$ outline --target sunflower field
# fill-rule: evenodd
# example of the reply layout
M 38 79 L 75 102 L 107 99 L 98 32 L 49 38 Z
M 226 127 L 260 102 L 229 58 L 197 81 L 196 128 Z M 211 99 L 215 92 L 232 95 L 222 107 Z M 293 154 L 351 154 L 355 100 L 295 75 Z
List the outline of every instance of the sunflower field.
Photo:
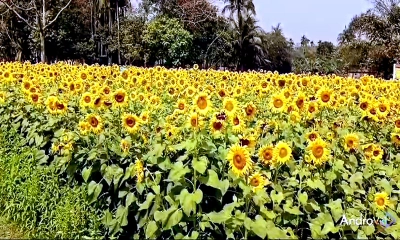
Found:
M 36 162 L 35 169 L 51 168 L 56 169 L 59 185 L 84 188 L 85 193 L 82 198 L 102 221 L 96 236 L 111 238 L 196 239 L 244 239 L 365 238 L 400 238 L 398 197 L 400 184 L 400 112 L 400 83 L 366 76 L 359 80 L 334 76 L 302 75 L 252 72 L 242 73 L 199 69 L 196 65 L 191 69 L 138 68 L 133 66 L 123 70 L 118 66 L 74 66 L 62 63 L 53 65 L 21 63 L 5 63 L 0 66 L 0 127 L 6 143 L 12 132 L 23 138 Z M 340 224 L 343 217 L 384 219 L 387 213 L 396 218 L 391 226 Z M 15 206 L 16 202 L 3 201 L 0 196 L 0 207 Z M 15 174 L 12 169 L 8 172 L 2 171 L 0 175 Z M 82 237 L 91 229 L 81 229 Z M 18 178 L 16 184 L 22 184 L 25 178 Z M 28 207 L 19 211 L 37 211 Z M 76 200 L 62 202 L 74 205 Z M 19 148 L 9 148 L 9 154 Z

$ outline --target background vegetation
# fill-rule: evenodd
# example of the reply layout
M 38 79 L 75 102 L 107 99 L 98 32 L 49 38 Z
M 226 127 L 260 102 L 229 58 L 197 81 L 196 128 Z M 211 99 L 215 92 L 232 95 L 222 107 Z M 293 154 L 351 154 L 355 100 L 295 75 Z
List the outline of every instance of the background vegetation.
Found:
M 292 72 L 301 73 L 305 72 L 334 73 L 338 74 L 361 69 L 379 73 L 381 77 L 389 78 L 392 71 L 392 65 L 399 56 L 398 44 L 400 31 L 398 24 L 400 13 L 399 0 L 373 0 L 373 9 L 354 17 L 347 27 L 338 35 L 338 45 L 323 40 L 313 41 L 304 36 L 298 44 L 284 36 L 284 32 L 280 25 L 272 27 L 270 31 L 263 29 L 258 25 L 256 11 L 252 0 L 225 0 L 225 7 L 219 10 L 211 0 L 144 0 L 134 6 L 127 0 L 51 0 L 47 1 L 37 0 L 24 1 L 20 0 L 1 0 L 0 5 L 0 57 L 11 60 L 53 61 L 58 60 L 79 59 L 88 63 L 116 64 L 144 66 L 162 65 L 170 67 L 176 67 L 197 64 L 204 68 L 215 67 L 225 67 L 236 70 L 260 69 L 276 71 L 283 73 Z

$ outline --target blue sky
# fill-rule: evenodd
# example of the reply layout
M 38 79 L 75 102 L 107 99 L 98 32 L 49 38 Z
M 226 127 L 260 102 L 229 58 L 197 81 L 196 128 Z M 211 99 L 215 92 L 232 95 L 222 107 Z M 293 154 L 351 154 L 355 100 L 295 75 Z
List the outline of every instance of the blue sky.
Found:
M 253 0 L 256 7 L 257 14 L 257 18 L 261 27 L 266 31 L 270 31 L 272 27 L 280 23 L 286 37 L 293 39 L 295 43 L 300 42 L 301 36 L 305 35 L 316 43 L 320 40 L 325 40 L 330 41 L 336 44 L 338 35 L 350 21 L 353 16 L 366 11 L 373 6 L 366 0 L 277 0 Z M 219 6 L 224 1 L 217 0 Z

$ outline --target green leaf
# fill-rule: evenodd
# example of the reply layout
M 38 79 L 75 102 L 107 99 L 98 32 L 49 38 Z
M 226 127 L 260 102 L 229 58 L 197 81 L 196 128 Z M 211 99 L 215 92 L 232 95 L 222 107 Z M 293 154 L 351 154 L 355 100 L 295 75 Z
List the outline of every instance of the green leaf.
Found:
M 89 168 L 84 168 L 82 171 L 82 176 L 85 182 L 87 182 L 91 174 L 92 169 L 91 167 Z
M 151 193 L 147 194 L 147 196 L 145 202 L 141 204 L 140 205 L 139 211 L 142 210 L 148 209 L 152 203 L 155 197 L 155 195 L 154 194 L 150 192 Z
M 91 181 L 88 186 L 88 195 L 91 196 L 90 199 L 89 204 L 90 204 L 96 201 L 102 190 L 103 186 L 102 184 L 97 184 L 96 182 L 92 181 Z
M 338 200 L 333 201 L 328 204 L 328 206 L 331 210 L 332 216 L 335 222 L 339 221 L 343 215 L 342 200 L 340 199 L 336 199 Z
M 220 224 L 225 222 L 231 218 L 231 213 L 224 210 L 223 210 L 219 212 L 212 212 L 206 215 L 210 220 L 211 222 L 215 223 Z
M 134 202 L 137 200 L 137 199 L 134 194 L 130 192 L 126 197 L 126 201 L 125 206 L 128 207 Z
M 208 165 L 208 161 L 207 157 L 203 157 L 205 156 L 201 157 L 197 160 L 198 159 L 193 159 L 192 164 L 193 168 L 198 172 L 202 174 L 204 174 L 206 170 Z
M 284 198 L 284 196 L 282 192 L 276 193 L 276 191 L 274 190 L 272 191 L 271 192 L 271 199 L 278 204 L 280 204 Z
M 292 207 L 290 207 L 286 205 L 284 205 L 283 209 L 287 212 L 294 215 L 301 215 L 303 214 L 300 210 L 298 206 Z
M 326 223 L 325 223 L 321 233 L 324 235 L 327 235 L 329 233 L 336 233 L 340 230 L 336 227 L 335 227 L 333 222 L 328 222 Z
M 363 226 L 362 228 L 366 236 L 370 236 L 370 235 L 374 234 L 375 230 L 375 229 L 374 225 L 366 225 L 368 226 Z
M 117 210 L 116 213 L 116 217 L 119 222 L 121 226 L 127 226 L 128 224 L 128 208 L 122 205 L 120 205 Z
M 303 205 L 305 206 L 309 203 L 307 202 L 308 200 L 308 196 L 307 192 L 303 192 L 302 194 L 301 191 L 298 195 L 299 202 Z
M 169 174 L 168 179 L 174 182 L 177 182 L 183 178 L 186 174 L 190 172 L 189 168 L 185 166 L 184 166 L 182 162 L 176 162 L 173 166 Z
M 307 185 L 308 186 L 312 188 L 313 189 L 320 189 L 321 191 L 325 193 L 325 190 L 326 192 L 325 186 L 320 179 L 317 179 L 313 181 L 314 180 L 308 179 L 306 183 Z
M 254 222 L 253 223 L 251 228 L 254 233 L 261 238 L 264 239 L 266 238 L 268 231 L 270 231 L 271 230 L 266 227 L 267 226 L 267 222 L 259 215 L 257 215 Z
M 155 234 L 158 229 L 158 227 L 155 221 L 151 221 L 147 224 L 146 229 L 146 230 L 145 234 L 147 239 L 148 239 L 152 238 L 154 234 Z
M 203 197 L 203 194 L 201 190 L 198 190 L 194 193 L 189 193 L 187 189 L 183 189 L 179 196 L 180 203 L 182 207 L 184 213 L 188 216 L 190 216 L 190 214 L 193 210 L 194 214 L 196 211 L 196 203 L 200 203 Z
M 182 210 L 178 210 L 174 212 L 169 218 L 164 229 L 167 230 L 171 229 L 174 226 L 178 224 L 181 220 L 183 216 Z
M 223 196 L 225 194 L 229 187 L 229 180 L 225 179 L 224 181 L 219 180 L 218 175 L 214 170 L 209 169 L 208 172 L 208 179 L 206 185 L 220 190 Z

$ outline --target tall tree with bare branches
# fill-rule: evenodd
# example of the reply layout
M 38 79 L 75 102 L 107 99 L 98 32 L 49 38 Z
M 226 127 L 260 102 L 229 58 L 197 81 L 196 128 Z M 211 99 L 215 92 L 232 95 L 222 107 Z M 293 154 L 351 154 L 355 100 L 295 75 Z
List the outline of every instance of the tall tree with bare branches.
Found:
M 47 29 L 57 20 L 60 15 L 70 4 L 73 1 L 71 0 L 52 2 L 44 0 L 17 1 L 17 0 L 0 0 L 0 3 L 2 3 L 27 25 L 31 29 L 39 33 L 40 43 L 40 58 L 42 62 L 46 62 L 45 41 L 45 34 Z M 21 13 L 24 12 L 25 16 Z

